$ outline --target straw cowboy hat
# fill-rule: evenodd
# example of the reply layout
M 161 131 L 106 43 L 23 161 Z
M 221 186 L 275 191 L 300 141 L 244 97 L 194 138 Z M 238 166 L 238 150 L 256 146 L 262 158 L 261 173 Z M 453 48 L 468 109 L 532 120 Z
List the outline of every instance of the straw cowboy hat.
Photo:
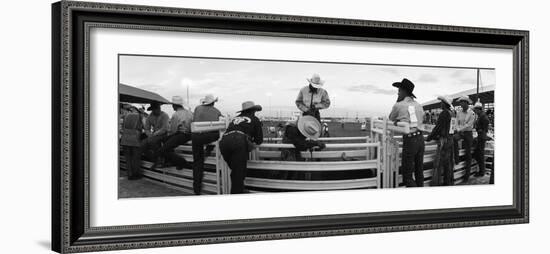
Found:
M 405 78 L 400 82 L 396 82 L 391 85 L 398 88 L 401 88 L 407 91 L 411 97 L 416 98 L 416 97 L 413 93 L 415 86 L 411 81 Z
M 443 102 L 452 107 L 452 101 L 449 97 L 440 95 L 440 96 L 437 97 L 437 99 Z
M 323 85 L 325 81 L 320 78 L 319 74 L 315 73 L 315 75 L 314 73 L 310 79 L 307 79 L 309 83 L 310 84 L 315 88 L 321 88 Z
M 472 102 L 471 100 L 468 96 L 464 95 L 460 97 L 457 99 L 457 102 L 464 101 L 468 102 L 470 105 Z
M 203 105 L 206 105 L 211 104 L 218 101 L 218 98 L 213 96 L 212 94 L 207 94 L 205 97 L 200 99 L 200 103 Z
M 262 110 L 262 106 L 261 105 L 257 105 L 252 101 L 246 101 L 242 103 L 242 109 L 239 111 L 236 112 L 241 112 L 247 110 L 261 111 Z
M 316 140 L 320 137 L 321 131 L 321 124 L 315 117 L 311 116 L 307 115 L 309 116 L 302 116 L 298 119 L 297 126 L 301 134 L 302 134 L 307 138 L 314 140 Z

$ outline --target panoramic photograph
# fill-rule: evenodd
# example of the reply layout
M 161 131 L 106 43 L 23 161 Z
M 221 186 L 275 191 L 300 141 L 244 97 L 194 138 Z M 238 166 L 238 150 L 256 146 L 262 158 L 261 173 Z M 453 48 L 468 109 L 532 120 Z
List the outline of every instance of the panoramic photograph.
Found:
M 423 187 L 427 188 L 494 184 L 494 98 L 496 78 L 495 69 L 470 66 L 443 66 L 397 65 L 389 63 L 343 63 L 248 59 L 209 58 L 179 56 L 156 56 L 120 54 L 118 58 L 119 126 L 119 153 L 118 198 L 128 198 L 314 191 L 340 191 L 364 189 L 378 189 Z

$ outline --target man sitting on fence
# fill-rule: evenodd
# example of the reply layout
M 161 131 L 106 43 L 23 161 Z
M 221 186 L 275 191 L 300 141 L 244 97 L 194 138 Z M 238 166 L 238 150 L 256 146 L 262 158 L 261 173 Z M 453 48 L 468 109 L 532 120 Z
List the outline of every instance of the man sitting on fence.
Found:
M 183 98 L 179 96 L 173 96 L 172 101 L 172 106 L 175 112 L 173 114 L 170 120 L 170 126 L 167 139 L 166 141 L 161 149 L 161 153 L 167 161 L 171 162 L 176 165 L 176 169 L 180 170 L 184 168 L 191 168 L 191 166 L 184 158 L 177 155 L 174 150 L 177 146 L 182 145 L 191 140 L 191 132 L 190 125 L 193 119 L 193 115 L 192 112 L 185 108 Z
M 408 134 L 403 135 L 402 163 L 401 164 L 404 184 L 408 187 L 422 187 L 424 182 L 423 169 L 423 159 L 425 146 L 423 134 L 420 129 L 423 122 L 423 116 L 424 114 L 422 106 L 413 99 L 417 97 L 413 93 L 413 91 L 415 86 L 411 81 L 405 78 L 400 82 L 396 82 L 391 85 L 398 88 L 398 96 L 397 103 L 395 103 L 389 116 L 389 118 L 396 126 L 398 122 L 404 122 L 409 123 L 410 131 Z M 415 178 L 413 182 L 412 176 L 414 171 Z
M 147 110 L 152 112 L 148 117 L 144 125 L 145 135 L 146 133 L 147 137 L 142 143 L 142 150 L 151 161 L 155 162 L 158 160 L 161 144 L 164 140 L 166 138 L 169 127 L 169 116 L 165 112 L 161 111 L 161 104 L 154 102 L 150 106 Z
M 321 131 L 321 124 L 317 119 L 312 116 L 301 116 L 297 122 L 288 122 L 283 137 L 283 143 L 289 144 L 293 144 L 294 149 L 283 149 L 281 152 L 281 159 L 287 161 L 303 161 L 301 154 L 302 151 L 312 150 L 314 148 L 321 150 L 327 146 L 323 142 L 316 140 L 320 137 Z M 294 172 L 289 175 L 287 173 L 283 178 L 298 179 L 299 177 L 298 172 Z M 311 178 L 311 174 L 306 174 L 304 178 Z
M 437 97 L 441 102 L 442 111 L 437 120 L 436 124 L 431 133 L 427 138 L 426 141 L 436 140 L 437 147 L 432 174 L 432 186 L 439 186 L 440 184 L 441 173 L 443 173 L 443 183 L 447 186 L 455 184 L 453 175 L 454 167 L 452 151 L 453 147 L 453 138 L 450 133 L 451 119 L 451 113 L 450 109 L 452 106 L 451 99 L 443 96 Z
M 200 195 L 202 187 L 202 180 L 204 173 L 204 161 L 205 153 L 204 146 L 219 139 L 219 131 L 207 131 L 209 132 L 196 133 L 192 133 L 193 167 L 193 186 L 195 195 Z M 218 109 L 214 107 L 215 102 L 219 99 L 210 94 L 205 96 L 205 98 L 201 99 L 201 105 L 197 106 L 194 111 L 193 120 L 195 122 L 201 122 L 218 121 L 222 114 Z

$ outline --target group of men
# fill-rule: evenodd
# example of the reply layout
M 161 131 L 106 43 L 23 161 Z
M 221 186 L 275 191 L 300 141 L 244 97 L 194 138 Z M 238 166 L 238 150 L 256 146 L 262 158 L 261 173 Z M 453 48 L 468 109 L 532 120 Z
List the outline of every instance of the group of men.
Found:
M 474 104 L 473 111 L 470 107 L 471 101 L 468 96 L 461 96 L 457 101 L 461 108 L 456 113 L 457 125 L 455 129 L 451 128 L 452 108 L 452 100 L 444 96 L 438 96 L 442 110 L 432 131 L 424 141 L 422 126 L 424 113 L 421 105 L 413 99 L 417 98 L 413 93 L 415 85 L 409 80 L 404 78 L 401 82 L 393 83 L 393 86 L 398 88 L 398 98 L 388 118 L 395 123 L 402 122 L 409 123 L 410 132 L 403 135 L 403 144 L 401 168 L 404 184 L 408 187 L 422 187 L 424 183 L 423 162 L 425 146 L 425 141 L 436 140 L 437 146 L 431 185 L 454 185 L 454 166 L 459 160 L 459 154 L 458 144 L 461 140 L 464 151 L 465 163 L 463 181 L 468 182 L 470 176 L 472 155 L 471 150 L 473 143 L 473 131 L 477 131 L 477 140 L 474 155 L 480 170 L 474 175 L 479 177 L 485 175 L 484 151 L 489 127 L 489 120 L 480 101 Z M 494 172 L 490 178 L 490 183 L 494 183 Z
M 214 148 L 211 143 L 219 140 L 219 146 L 221 154 L 231 170 L 231 193 L 243 193 L 249 152 L 256 146 L 263 142 L 262 123 L 255 114 L 263 108 L 251 101 L 243 102 L 237 116 L 232 118 L 221 137 L 219 131 L 191 132 L 191 123 L 217 121 L 222 117 L 221 112 L 213 105 L 219 100 L 212 95 L 206 95 L 192 113 L 180 96 L 174 96 L 171 103 L 175 113 L 170 117 L 161 110 L 161 104 L 153 102 L 147 110 L 152 112 L 145 120 L 136 108 L 123 117 L 121 141 L 125 157 L 129 180 L 141 178 L 141 157 L 144 156 L 153 162 L 152 169 L 162 164 L 173 164 L 176 169 L 193 168 L 193 190 L 196 195 L 201 194 L 204 171 L 204 159 Z M 472 130 L 476 130 L 478 134 L 475 156 L 478 162 L 482 162 L 489 121 L 480 103 L 476 103 L 472 112 L 469 106 L 471 102 L 467 96 L 457 99 L 462 109 L 458 111 L 456 116 L 458 124 L 456 130 L 451 130 L 451 116 L 452 102 L 448 97 L 440 96 L 442 110 L 432 131 L 426 141 L 435 140 L 437 144 L 437 151 L 431 185 L 441 185 L 441 176 L 445 185 L 453 185 L 453 164 L 458 161 L 458 141 L 462 140 L 466 161 L 464 181 L 470 177 L 471 151 L 473 139 Z M 324 82 L 317 73 L 308 80 L 308 85 L 300 89 L 295 104 L 303 112 L 299 120 L 288 122 L 281 130 L 283 137 L 283 143 L 293 144 L 294 148 L 281 151 L 283 160 L 302 160 L 301 152 L 314 149 L 321 150 L 327 146 L 318 140 L 322 132 L 320 110 L 330 107 L 330 101 L 327 91 L 322 88 Z M 408 187 L 419 187 L 424 185 L 423 162 L 425 143 L 422 126 L 424 113 L 421 105 L 415 101 L 414 85 L 408 78 L 392 84 L 398 89 L 398 98 L 388 118 L 395 123 L 407 122 L 411 131 L 403 135 L 402 170 L 404 184 Z M 176 147 L 192 141 L 193 164 L 188 162 L 173 151 Z M 484 163 L 479 163 L 478 177 L 485 174 Z

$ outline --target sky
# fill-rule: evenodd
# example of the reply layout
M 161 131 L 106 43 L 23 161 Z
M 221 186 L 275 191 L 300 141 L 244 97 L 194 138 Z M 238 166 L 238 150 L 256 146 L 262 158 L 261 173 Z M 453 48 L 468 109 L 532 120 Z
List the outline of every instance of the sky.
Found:
M 241 107 L 242 102 L 251 100 L 264 108 L 258 115 L 269 116 L 289 116 L 296 111 L 295 100 L 301 87 L 308 86 L 308 79 L 316 72 L 325 82 L 323 88 L 328 92 L 331 102 L 330 108 L 321 111 L 321 116 L 334 117 L 356 117 L 383 116 L 388 114 L 397 97 L 397 90 L 391 84 L 408 77 L 415 85 L 414 93 L 421 104 L 434 99 L 439 95 L 449 95 L 477 87 L 477 70 L 468 68 L 454 68 L 403 66 L 397 66 L 390 63 L 370 64 L 347 64 L 227 59 L 175 57 L 169 56 L 140 56 L 120 55 L 119 60 L 119 81 L 124 84 L 155 92 L 169 100 L 175 95 L 182 96 L 185 100 L 189 89 L 189 104 L 193 108 L 199 104 L 199 100 L 207 94 L 212 94 L 220 99 L 215 105 L 224 114 L 234 115 Z M 495 86 L 495 69 L 480 70 L 480 86 Z M 163 105 L 163 110 L 170 114 L 171 107 Z

